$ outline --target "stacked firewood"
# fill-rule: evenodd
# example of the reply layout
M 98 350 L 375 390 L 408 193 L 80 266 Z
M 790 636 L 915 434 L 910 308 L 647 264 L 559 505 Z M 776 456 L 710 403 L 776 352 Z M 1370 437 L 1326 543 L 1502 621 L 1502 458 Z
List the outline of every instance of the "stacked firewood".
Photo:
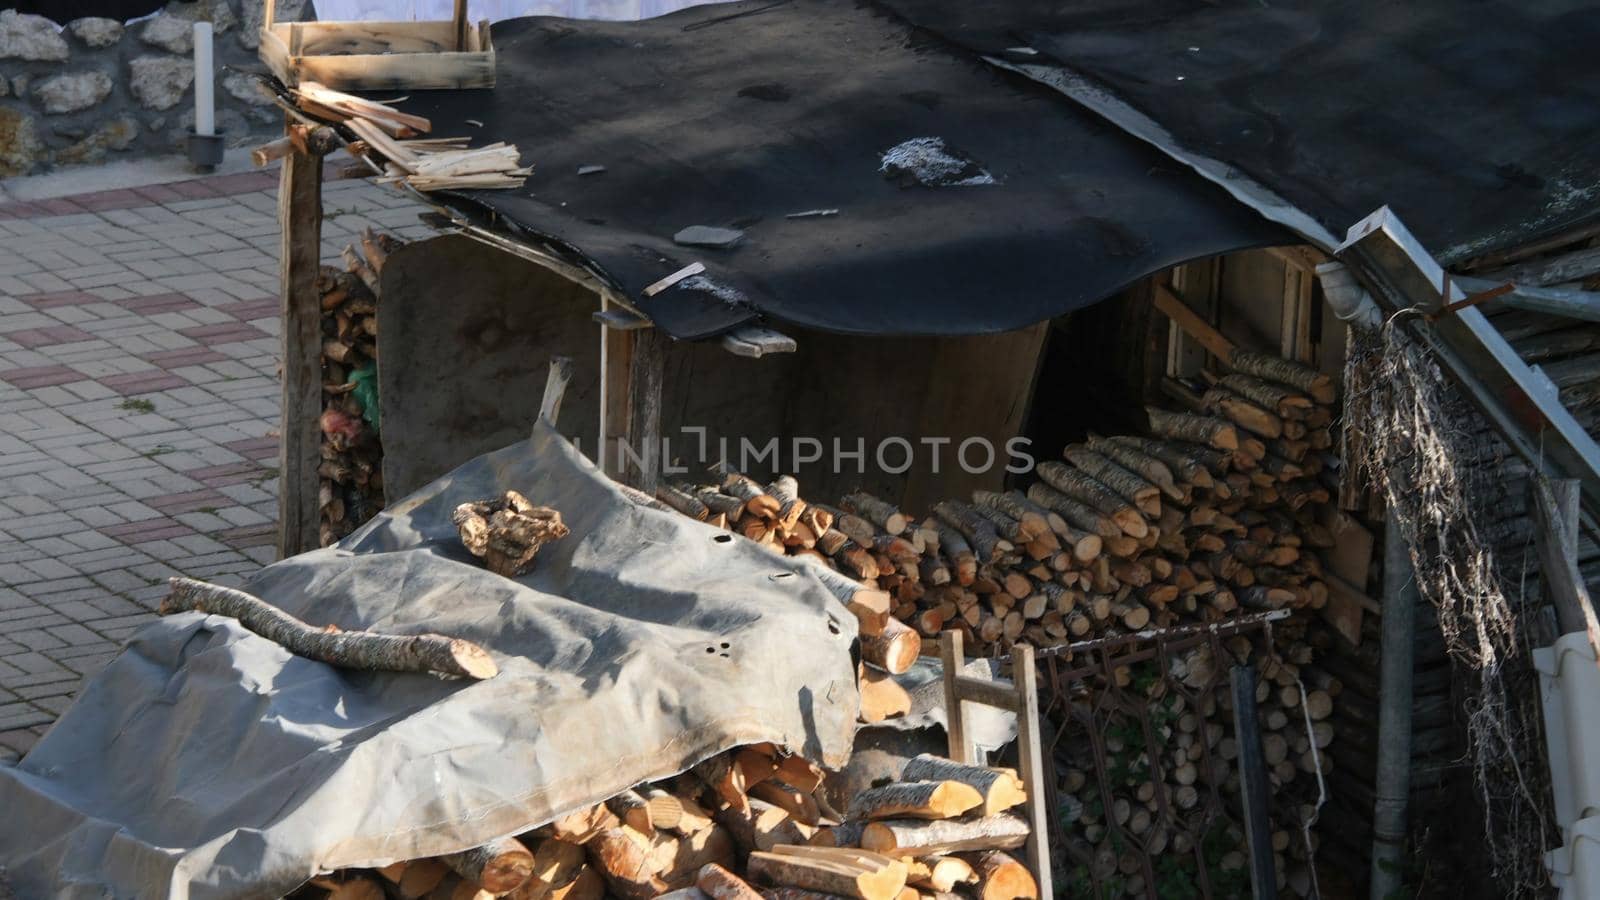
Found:
M 1109 718 L 1098 722 L 1088 712 L 1086 691 L 1073 718 L 1080 723 L 1095 721 L 1096 736 L 1071 731 L 1056 745 L 1059 815 L 1066 844 L 1082 862 L 1069 870 L 1067 882 L 1082 888 L 1097 882 L 1107 896 L 1167 896 L 1173 885 L 1197 883 L 1196 853 L 1202 862 L 1214 897 L 1250 896 L 1245 837 L 1237 822 L 1242 740 L 1234 729 L 1228 669 L 1236 663 L 1254 660 L 1258 667 L 1255 700 L 1262 763 L 1271 793 L 1271 838 L 1279 891 L 1288 896 L 1314 897 L 1313 859 L 1319 840 L 1310 828 L 1332 764 L 1333 700 L 1343 686 L 1313 664 L 1301 623 L 1292 622 L 1274 630 L 1275 648 L 1287 651 L 1263 653 L 1244 635 L 1176 653 L 1167 660 L 1169 678 L 1161 678 L 1155 661 L 1125 667 L 1132 677 L 1121 690 L 1132 693 Z M 1156 884 L 1150 885 L 1137 847 L 1148 855 Z M 1097 740 L 1105 778 L 1097 777 Z
M 951 894 L 987 898 L 1035 897 L 1034 879 L 1024 866 L 1000 851 L 1020 846 L 1028 834 L 1022 819 L 1005 811 L 1026 798 L 1013 771 L 959 765 L 934 757 L 919 757 L 907 764 L 903 782 L 867 790 L 854 798 L 847 821 L 829 807 L 820 790 L 824 773 L 812 763 L 767 743 L 723 753 L 670 780 L 639 786 L 526 833 L 457 854 L 398 863 L 379 869 L 342 870 L 316 879 L 293 896 L 350 900 L 387 897 L 471 900 L 505 896 L 517 900 L 596 900 L 608 896 L 631 900 L 663 896 L 706 898 L 819 898 L 832 896 L 873 900 L 899 900 Z
M 323 265 L 316 282 L 321 299 L 322 323 L 323 410 L 319 422 L 322 433 L 319 498 L 321 511 L 320 540 L 322 547 L 335 543 L 384 508 L 377 402 L 377 355 L 379 276 L 387 255 L 399 246 L 397 238 L 365 230 L 360 249 L 348 244 L 342 253 L 345 268 Z
M 727 475 L 716 485 L 679 484 L 659 491 L 661 501 L 693 517 L 738 532 L 779 552 L 810 557 L 889 599 L 889 629 L 932 638 L 951 628 L 963 632 L 967 646 L 997 656 L 1019 641 L 1047 647 L 1279 609 L 1315 610 L 1327 603 L 1329 590 L 1320 553 L 1335 543 L 1322 518 L 1335 490 L 1338 460 L 1332 453 L 1335 389 L 1330 378 L 1295 362 L 1240 351 L 1233 354 L 1234 372 L 1215 380 L 1186 413 L 1149 408 L 1147 435 L 1092 436 L 1036 468 L 1037 481 L 1024 490 L 974 492 L 970 503 L 944 500 L 920 521 L 870 493 L 847 493 L 836 507 L 801 500 L 794 479 L 784 476 L 764 486 L 741 475 Z M 1307 835 L 1301 827 L 1331 765 L 1333 690 L 1320 678 L 1300 620 L 1276 624 L 1271 647 L 1233 643 L 1228 651 L 1261 667 L 1260 710 L 1269 778 L 1277 798 L 1275 839 L 1286 889 L 1308 895 Z M 1110 755 L 1135 794 L 1096 814 L 1096 796 L 1075 797 L 1071 781 L 1093 784 L 1091 760 L 1081 759 L 1066 782 L 1068 801 L 1092 812 L 1079 818 L 1078 838 L 1103 851 L 1110 840 L 1104 816 L 1126 813 L 1137 833 L 1156 827 L 1155 806 L 1198 810 L 1203 788 L 1234 797 L 1238 778 L 1230 707 L 1206 693 L 1198 710 L 1184 707 L 1183 690 L 1129 665 L 1111 671 L 1117 689 L 1141 689 L 1166 702 L 1164 733 L 1171 764 L 1163 768 L 1177 780 L 1159 787 L 1143 776 L 1149 765 L 1143 736 Z M 896 715 L 903 701 L 879 656 L 862 670 L 863 720 Z M 1241 833 L 1223 817 L 1207 837 L 1217 871 L 1244 877 Z M 1178 865 L 1195 833 L 1175 830 L 1149 845 L 1166 866 Z M 1148 886 L 1122 871 L 1135 858 L 1118 850 L 1101 876 L 1137 895 Z M 1227 662 L 1190 660 L 1195 670 L 1226 670 Z M 1218 771 L 1200 773 L 1194 759 L 1209 754 Z

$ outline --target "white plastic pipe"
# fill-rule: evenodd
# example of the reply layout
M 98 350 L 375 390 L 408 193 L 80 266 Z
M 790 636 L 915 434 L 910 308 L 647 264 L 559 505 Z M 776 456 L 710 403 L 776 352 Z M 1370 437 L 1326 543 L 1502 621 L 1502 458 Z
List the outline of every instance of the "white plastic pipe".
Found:
M 210 22 L 200 21 L 194 24 L 193 40 L 195 79 L 195 131 L 197 135 L 209 136 L 215 134 L 215 116 L 213 70 L 213 27 Z

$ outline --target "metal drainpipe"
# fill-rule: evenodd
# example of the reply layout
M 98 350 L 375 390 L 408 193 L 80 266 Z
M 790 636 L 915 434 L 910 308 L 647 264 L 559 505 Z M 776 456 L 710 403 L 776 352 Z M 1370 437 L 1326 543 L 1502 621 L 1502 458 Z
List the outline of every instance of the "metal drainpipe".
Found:
M 1407 840 L 1407 813 L 1411 760 L 1411 723 L 1413 707 L 1414 617 L 1418 595 L 1408 550 L 1392 510 L 1385 520 L 1377 763 L 1371 861 L 1370 900 L 1389 900 L 1400 895 Z

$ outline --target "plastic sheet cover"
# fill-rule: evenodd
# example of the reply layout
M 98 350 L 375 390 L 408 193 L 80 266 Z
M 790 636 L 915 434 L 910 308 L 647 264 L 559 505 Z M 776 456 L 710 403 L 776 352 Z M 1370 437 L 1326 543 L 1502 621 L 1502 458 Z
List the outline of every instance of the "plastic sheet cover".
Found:
M 270 565 L 247 580 L 245 589 L 312 623 L 403 633 L 435 632 L 473 640 L 493 652 L 501 674 L 484 682 L 345 670 L 294 656 L 226 618 L 186 612 L 141 629 L 16 768 L 0 768 L 0 858 L 19 897 L 277 898 L 319 872 L 453 852 L 530 828 L 643 781 L 665 777 L 736 744 L 774 740 L 834 767 L 846 760 L 855 730 L 854 619 L 805 565 L 681 516 L 636 505 L 543 422 L 532 439 L 475 459 L 390 508 L 340 545 Z M 490 574 L 461 547 L 449 515 L 458 503 L 497 495 L 509 488 L 561 511 L 573 533 L 541 549 L 534 572 L 514 580 Z

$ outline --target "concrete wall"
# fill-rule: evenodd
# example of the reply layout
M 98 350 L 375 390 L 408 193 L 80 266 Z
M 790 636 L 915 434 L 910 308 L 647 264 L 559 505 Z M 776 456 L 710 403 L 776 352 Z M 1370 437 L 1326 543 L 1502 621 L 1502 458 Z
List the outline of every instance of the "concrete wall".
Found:
M 281 130 L 281 115 L 245 76 L 225 70 L 225 66 L 264 71 L 256 55 L 263 0 L 197 0 L 191 3 L 171 3 L 154 17 L 127 26 L 110 19 L 80 19 L 65 24 L 11 10 L 0 11 L 0 177 L 34 173 L 54 167 L 98 162 L 115 155 L 162 155 L 185 152 L 185 136 L 193 124 L 192 23 L 208 18 L 214 25 L 217 121 L 230 146 L 247 146 Z M 305 0 L 278 0 L 278 19 L 298 19 L 307 5 Z

